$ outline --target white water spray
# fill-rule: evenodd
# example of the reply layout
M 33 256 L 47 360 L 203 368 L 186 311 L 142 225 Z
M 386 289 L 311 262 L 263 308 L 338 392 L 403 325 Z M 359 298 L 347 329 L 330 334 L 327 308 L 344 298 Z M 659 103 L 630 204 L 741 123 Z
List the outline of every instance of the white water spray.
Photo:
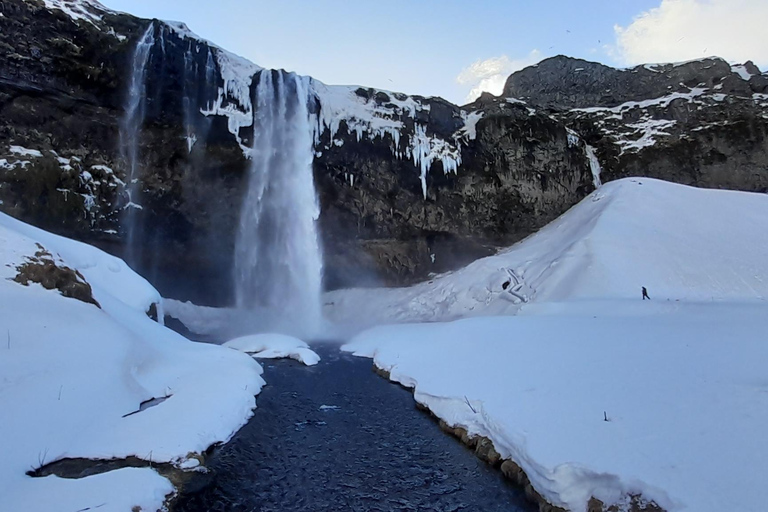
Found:
M 321 324 L 322 258 L 316 224 L 320 211 L 315 191 L 312 167 L 314 130 L 317 122 L 310 114 L 308 107 L 310 83 L 308 78 L 279 71 L 264 70 L 260 73 L 255 97 L 254 133 L 247 193 L 242 208 L 235 252 L 235 287 L 237 308 L 250 311 L 255 327 L 262 331 L 274 330 L 305 337 L 315 336 Z
M 139 139 L 145 115 L 146 95 L 145 86 L 148 62 L 155 42 L 154 32 L 155 28 L 153 22 L 147 29 L 137 44 L 131 64 L 131 75 L 126 99 L 125 116 L 120 125 L 120 152 L 126 164 L 128 181 L 126 189 L 128 200 L 123 212 L 123 224 L 126 230 L 126 258 L 129 264 L 135 264 L 136 257 L 134 243 L 135 234 L 137 227 L 137 213 L 141 209 L 139 197 L 141 193 L 139 155 Z

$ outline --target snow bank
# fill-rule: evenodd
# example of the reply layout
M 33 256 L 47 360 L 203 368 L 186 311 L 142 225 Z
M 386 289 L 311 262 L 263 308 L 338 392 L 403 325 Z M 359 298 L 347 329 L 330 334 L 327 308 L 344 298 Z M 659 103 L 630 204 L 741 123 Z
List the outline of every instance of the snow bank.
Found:
M 220 308 L 204 306 L 200 306 L 188 301 L 184 302 L 172 299 L 164 299 L 163 301 L 165 314 L 180 321 L 188 330 L 196 334 L 207 336 L 215 335 L 220 336 L 224 335 L 229 332 L 233 322 L 238 323 L 241 319 L 242 314 L 233 308 Z
M 506 251 L 477 261 L 462 269 L 407 288 L 342 290 L 326 293 L 326 316 L 341 326 L 341 334 L 376 324 L 427 321 L 447 321 L 470 316 L 513 314 L 526 302 L 595 299 L 632 299 L 640 297 L 640 288 L 645 285 L 655 300 L 764 300 L 768 295 L 768 245 L 760 241 L 758 234 L 765 231 L 768 217 L 768 194 L 699 189 L 646 178 L 628 178 L 605 184 L 557 220 Z
M 415 389 L 415 398 L 452 426 L 465 427 L 471 434 L 490 438 L 500 455 L 521 465 L 535 489 L 554 505 L 583 512 L 592 495 L 609 505 L 627 503 L 627 496 L 639 494 L 668 510 L 759 512 L 766 509 L 768 490 L 762 482 L 768 471 L 768 440 L 763 433 L 768 420 L 768 393 L 764 364 L 768 357 L 768 246 L 761 237 L 768 227 L 768 195 L 699 189 L 648 179 L 632 178 L 606 184 L 556 221 L 502 254 L 477 261 L 464 269 L 406 289 L 340 291 L 329 294 L 330 312 L 346 320 L 439 322 L 375 327 L 356 336 L 344 349 L 373 359 L 394 380 Z M 641 300 L 641 286 L 648 287 L 652 301 Z M 450 319 L 478 316 L 448 323 Z
M 762 512 L 766 507 L 768 492 L 763 480 L 768 471 L 768 440 L 763 432 L 768 421 L 768 387 L 766 381 L 768 310 L 765 305 L 682 304 L 635 301 L 615 307 L 612 301 L 588 302 L 571 309 L 569 303 L 537 306 L 525 316 L 465 319 L 454 323 L 389 326 L 365 331 L 344 348 L 358 355 L 373 357 L 377 366 L 391 372 L 391 379 L 415 388 L 415 398 L 452 426 L 462 426 L 472 434 L 489 437 L 502 457 L 514 459 L 524 470 L 534 486 L 550 503 L 583 512 L 591 495 L 608 504 L 619 502 L 624 495 L 639 493 L 668 510 Z
M 293 337 L 285 335 L 273 333 L 267 334 L 260 334 L 245 336 L 231 340 L 223 344 L 223 346 L 251 354 L 254 358 L 265 359 L 290 358 L 298 361 L 308 366 L 316 365 L 320 361 L 320 357 L 303 341 Z
M 143 311 L 158 293 L 121 261 L 91 247 L 53 235 L 0 214 L 0 329 L 4 339 L 0 346 L 0 408 L 3 412 L 0 428 L 3 462 L 0 468 L 0 489 L 4 509 L 32 511 L 82 510 L 91 509 L 124 511 L 138 505 L 143 510 L 157 510 L 172 490 L 171 484 L 150 468 L 124 469 L 81 479 L 34 478 L 24 475 L 29 470 L 63 458 L 107 459 L 134 456 L 152 462 L 183 462 L 190 453 L 200 453 L 212 444 L 228 440 L 251 416 L 257 394 L 264 383 L 260 376 L 261 367 L 248 356 L 216 346 L 192 343 L 149 319 Z M 82 271 L 102 309 L 42 288 L 38 285 L 23 286 L 8 279 L 15 275 L 15 268 L 43 246 L 59 263 Z M 154 398 L 167 398 L 158 405 L 140 410 L 140 404 Z

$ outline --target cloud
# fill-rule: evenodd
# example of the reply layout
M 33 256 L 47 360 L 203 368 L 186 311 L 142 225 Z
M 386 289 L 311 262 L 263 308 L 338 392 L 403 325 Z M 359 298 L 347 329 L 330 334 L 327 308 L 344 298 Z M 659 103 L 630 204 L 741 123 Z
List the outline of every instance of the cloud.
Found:
M 768 65 L 768 31 L 764 28 L 768 15 L 768 0 L 662 0 L 660 6 L 641 13 L 628 27 L 615 26 L 616 45 L 608 52 L 627 65 L 646 63 L 676 62 L 711 56 L 719 56 L 727 60 L 742 62 L 753 60 L 759 65 Z
M 495 95 L 502 94 L 505 82 L 509 75 L 516 71 L 536 63 L 542 59 L 539 50 L 534 49 L 524 58 L 514 60 L 505 55 L 477 61 L 462 70 L 460 74 L 455 79 L 461 85 L 471 87 L 466 97 L 466 103 L 471 102 L 478 98 L 482 92 L 489 92 Z

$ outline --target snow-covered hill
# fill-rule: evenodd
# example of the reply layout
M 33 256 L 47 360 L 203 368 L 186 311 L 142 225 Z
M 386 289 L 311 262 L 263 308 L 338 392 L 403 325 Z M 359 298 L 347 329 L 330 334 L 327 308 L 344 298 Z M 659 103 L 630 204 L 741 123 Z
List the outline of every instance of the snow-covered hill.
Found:
M 547 502 L 574 511 L 585 511 L 592 497 L 621 510 L 645 510 L 638 506 L 652 501 L 666 511 L 765 511 L 768 495 L 762 481 L 768 472 L 768 443 L 763 431 L 768 420 L 765 362 L 768 357 L 768 294 L 768 195 L 697 189 L 649 179 L 626 179 L 606 184 L 556 221 L 505 252 L 418 286 L 399 290 L 352 290 L 328 294 L 328 311 L 347 322 L 369 323 L 438 321 L 377 327 L 358 334 L 344 349 L 370 358 L 395 381 L 414 388 L 415 398 L 450 425 L 490 439 L 501 457 L 515 462 Z M 652 301 L 641 299 L 641 286 L 647 287 Z
M 0 453 L 4 454 L 0 471 L 0 510 L 16 511 L 107 510 L 113 511 L 158 510 L 174 489 L 170 482 L 150 467 L 152 463 L 170 462 L 191 469 L 196 462 L 187 460 L 217 442 L 226 441 L 249 417 L 262 384 L 261 367 L 245 354 L 216 346 L 192 343 L 148 318 L 146 312 L 151 303 L 160 304 L 157 291 L 118 259 L 88 245 L 55 236 L 0 214 L 0 360 Z M 25 473 L 64 458 L 119 459 L 131 456 L 147 461 L 147 468 L 126 468 L 78 479 L 56 477 L 32 478 Z M 92 295 L 98 305 L 64 295 L 74 283 L 85 295 Z M 12 280 L 22 273 L 30 280 L 26 286 Z M 53 287 L 45 290 L 36 280 Z
M 768 298 L 768 245 L 761 238 L 768 222 L 768 195 L 740 192 L 699 189 L 646 178 L 628 178 L 605 184 L 557 220 L 513 247 L 494 256 L 479 260 L 460 270 L 439 276 L 413 287 L 399 288 L 340 290 L 326 294 L 326 310 L 328 317 L 344 325 L 423 321 L 445 321 L 469 316 L 511 314 L 530 302 L 596 299 L 626 300 L 639 298 L 644 285 L 655 300 L 738 301 L 761 301 Z

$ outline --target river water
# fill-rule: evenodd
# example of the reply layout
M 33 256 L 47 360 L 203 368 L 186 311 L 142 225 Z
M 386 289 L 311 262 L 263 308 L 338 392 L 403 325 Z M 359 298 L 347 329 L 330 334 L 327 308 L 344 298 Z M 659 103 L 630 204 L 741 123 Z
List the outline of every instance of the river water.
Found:
M 329 346 L 319 349 L 322 360 L 316 367 L 306 367 L 289 360 L 266 361 L 264 376 L 268 384 L 258 397 L 256 415 L 225 445 L 217 449 L 206 463 L 214 473 L 213 484 L 197 494 L 183 496 L 174 509 L 178 512 L 271 511 L 534 511 L 534 507 L 525 501 L 523 491 L 509 484 L 500 473 L 479 460 L 462 444 L 442 431 L 429 415 L 417 409 L 411 393 L 375 374 L 369 359 L 355 358 Z

